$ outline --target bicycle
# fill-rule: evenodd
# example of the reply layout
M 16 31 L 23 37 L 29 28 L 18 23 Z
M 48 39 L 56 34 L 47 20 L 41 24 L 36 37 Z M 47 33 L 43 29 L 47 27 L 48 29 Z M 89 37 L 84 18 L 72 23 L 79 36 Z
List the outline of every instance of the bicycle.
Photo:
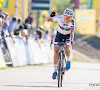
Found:
M 59 45 L 61 46 L 58 58 L 58 87 L 62 87 L 63 76 L 65 72 L 66 68 L 64 66 L 64 60 L 66 64 L 66 61 L 64 49 L 64 45 L 68 44 L 64 42 L 60 42 Z

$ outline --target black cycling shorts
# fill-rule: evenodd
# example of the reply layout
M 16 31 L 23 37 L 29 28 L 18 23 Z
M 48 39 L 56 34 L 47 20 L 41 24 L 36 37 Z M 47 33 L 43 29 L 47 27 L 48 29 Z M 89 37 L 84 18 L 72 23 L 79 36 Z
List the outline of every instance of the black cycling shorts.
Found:
M 70 42 L 70 34 L 64 35 L 60 33 L 59 34 L 58 30 L 55 38 L 55 42 L 54 45 L 58 45 L 59 42 Z

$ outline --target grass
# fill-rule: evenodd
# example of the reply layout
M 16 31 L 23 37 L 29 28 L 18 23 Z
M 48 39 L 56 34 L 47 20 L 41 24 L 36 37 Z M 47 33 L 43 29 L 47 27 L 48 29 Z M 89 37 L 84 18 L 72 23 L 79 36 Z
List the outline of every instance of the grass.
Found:
M 1 68 L 0 69 L 3 70 L 11 68 L 26 67 L 33 66 L 41 66 L 49 64 L 54 64 L 52 63 L 43 63 L 39 64 L 35 64 L 29 65 L 24 65 L 15 67 L 9 66 Z M 76 55 L 73 55 L 72 60 L 70 61 L 75 62 L 90 62 L 86 60 L 81 58 Z
M 8 67 L 4 67 L 0 68 L 2 70 L 10 68 L 7 66 Z
M 72 60 L 74 62 L 90 62 L 86 60 L 78 57 L 77 55 L 73 55 Z
M 37 64 L 25 65 L 15 67 L 9 66 L 1 68 L 0 69 L 3 70 L 7 69 L 12 68 L 24 67 L 35 66 L 41 66 L 49 64 L 53 64 L 51 63 L 39 63 L 41 64 Z
M 76 35 L 80 38 L 85 39 L 91 38 L 94 39 L 92 38 L 96 39 L 100 39 L 100 35 L 99 37 L 96 35 L 88 35 L 76 33 L 74 34 Z

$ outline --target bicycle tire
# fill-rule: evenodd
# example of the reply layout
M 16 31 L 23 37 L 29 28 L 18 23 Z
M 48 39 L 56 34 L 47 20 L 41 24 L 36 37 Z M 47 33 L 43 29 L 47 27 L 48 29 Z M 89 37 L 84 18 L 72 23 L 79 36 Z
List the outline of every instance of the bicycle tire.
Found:
M 63 67 L 62 66 L 64 65 L 62 65 L 64 57 L 62 51 L 61 53 L 61 70 L 62 68 L 61 73 L 61 83 L 60 84 L 62 85 L 60 85 L 62 88 L 63 76 Z
M 61 88 L 62 86 L 63 78 L 63 74 L 61 74 Z
M 58 67 L 58 87 L 60 87 L 61 83 L 60 85 L 61 81 L 61 53 L 59 53 L 59 56 L 58 60 L 59 58 Z

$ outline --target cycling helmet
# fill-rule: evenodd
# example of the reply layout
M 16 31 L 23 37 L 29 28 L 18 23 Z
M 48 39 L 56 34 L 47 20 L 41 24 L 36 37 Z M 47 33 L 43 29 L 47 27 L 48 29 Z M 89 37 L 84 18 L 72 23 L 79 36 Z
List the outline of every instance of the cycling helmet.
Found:
M 74 11 L 72 9 L 66 8 L 68 9 L 65 9 L 63 14 L 66 15 L 73 17 L 74 17 Z

